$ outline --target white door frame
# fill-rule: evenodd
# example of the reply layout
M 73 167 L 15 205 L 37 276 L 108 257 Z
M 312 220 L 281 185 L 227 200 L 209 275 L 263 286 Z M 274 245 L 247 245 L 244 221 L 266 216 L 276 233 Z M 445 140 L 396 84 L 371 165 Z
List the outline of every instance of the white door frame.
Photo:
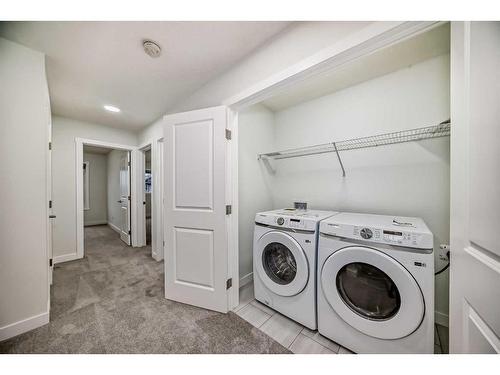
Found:
M 137 195 L 137 182 L 138 178 L 137 169 L 137 162 L 138 152 L 137 147 L 133 146 L 118 144 L 98 140 L 79 138 L 75 138 L 76 168 L 76 177 L 75 181 L 76 185 L 76 221 L 77 249 L 76 260 L 84 257 L 84 215 L 83 192 L 83 174 L 79 173 L 83 162 L 83 145 L 102 147 L 119 150 L 129 151 L 131 154 L 131 216 L 131 226 L 132 246 L 135 247 L 139 246 L 137 236 L 138 231 L 137 224 L 137 214 L 138 208 L 135 202 Z
M 163 171 L 162 173 L 163 166 L 162 149 L 163 137 L 148 140 L 137 147 L 137 165 L 136 172 L 137 176 L 143 176 L 144 172 L 144 151 L 151 149 L 151 170 L 153 181 L 151 197 L 151 216 L 152 221 L 151 226 L 151 239 L 152 257 L 157 261 L 163 260 Z M 132 199 L 137 208 L 137 225 L 139 229 L 138 236 L 138 246 L 146 246 L 145 219 L 143 204 L 144 190 L 144 182 L 142 178 L 137 183 L 137 190 L 139 193 L 136 200 Z
M 409 22 L 376 22 L 364 28 L 358 32 L 338 42 L 262 81 L 223 102 L 229 109 L 228 127 L 232 132 L 232 141 L 228 142 L 227 193 L 233 195 L 226 200 L 232 204 L 232 217 L 228 226 L 228 274 L 233 280 L 233 287 L 229 290 L 228 301 L 228 309 L 234 309 L 239 303 L 239 281 L 238 209 L 238 112 L 271 97 L 280 91 L 315 75 L 328 71 L 333 71 L 352 61 L 368 55 L 421 33 L 428 31 L 443 24 L 445 22 L 431 21 L 420 22 L 413 21 Z

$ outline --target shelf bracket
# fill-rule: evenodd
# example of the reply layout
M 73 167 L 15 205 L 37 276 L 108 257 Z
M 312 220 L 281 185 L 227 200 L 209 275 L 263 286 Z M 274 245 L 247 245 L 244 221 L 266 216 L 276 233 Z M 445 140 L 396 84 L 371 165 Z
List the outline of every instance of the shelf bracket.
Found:
M 334 148 L 336 154 L 340 165 L 342 170 L 342 177 L 345 177 L 346 175 L 344 167 L 339 153 L 335 142 L 332 142 L 332 144 Z
M 258 159 L 263 161 L 264 164 L 269 173 L 274 174 L 276 173 L 276 171 L 271 162 L 269 158 L 265 156 L 259 156 Z

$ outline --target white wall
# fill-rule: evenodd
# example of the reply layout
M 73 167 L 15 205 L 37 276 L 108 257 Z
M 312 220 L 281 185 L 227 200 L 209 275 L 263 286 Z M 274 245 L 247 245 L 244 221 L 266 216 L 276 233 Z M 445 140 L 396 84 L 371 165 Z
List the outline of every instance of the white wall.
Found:
M 84 211 L 84 225 L 90 225 L 107 224 L 107 210 L 108 206 L 107 197 L 107 185 L 108 181 L 107 168 L 107 155 L 103 154 L 97 154 L 84 152 L 83 157 L 84 162 L 88 162 L 89 174 L 89 209 Z
M 335 154 L 328 154 L 276 161 L 276 174 L 272 180 L 272 187 L 274 208 L 289 207 L 296 200 L 308 202 L 310 208 L 394 215 L 422 217 L 435 235 L 435 250 L 442 243 L 449 243 L 449 138 L 438 139 L 346 152 L 341 154 L 346 170 L 346 178 L 342 178 L 340 168 Z M 317 144 L 436 124 L 450 117 L 449 55 L 445 55 L 343 90 L 275 113 L 275 150 Z M 436 279 L 436 311 L 448 315 L 448 277 L 447 272 Z M 439 268 L 444 265 L 439 261 L 435 264 Z
M 257 160 L 257 154 L 274 150 L 274 113 L 261 105 L 255 105 L 246 110 L 239 113 L 238 130 L 238 159 L 239 205 L 238 209 L 239 231 L 239 272 L 240 278 L 249 279 L 248 275 L 252 273 L 253 229 L 256 213 L 273 209 L 273 196 L 270 175 L 264 169 L 264 165 Z
M 0 236 L 1 240 L 0 263 L 0 341 L 37 327 L 48 322 L 48 262 L 47 231 L 48 219 L 47 178 L 46 169 L 47 165 L 50 117 L 50 107 L 45 70 L 44 55 L 40 53 L 0 38 L 0 172 L 1 176 L 0 193 L 2 204 L 0 211 Z
M 114 229 L 122 227 L 121 216 L 121 204 L 117 202 L 121 199 L 120 184 L 120 161 L 122 157 L 128 151 L 116 150 L 112 150 L 107 156 L 107 200 L 108 204 L 107 208 L 108 218 L 108 222 Z
M 75 138 L 83 138 L 134 146 L 137 144 L 137 134 L 121 129 L 117 129 L 100 125 L 87 123 L 57 116 L 52 119 L 53 129 L 53 158 L 52 162 L 53 178 L 53 208 L 57 218 L 54 223 L 53 246 L 54 258 L 56 262 L 76 257 L 76 183 Z

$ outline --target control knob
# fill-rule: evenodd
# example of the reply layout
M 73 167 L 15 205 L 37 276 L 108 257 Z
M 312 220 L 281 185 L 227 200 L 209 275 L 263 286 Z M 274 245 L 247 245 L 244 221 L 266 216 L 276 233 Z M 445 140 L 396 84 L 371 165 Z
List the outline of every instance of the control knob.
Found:
M 361 237 L 365 239 L 369 239 L 372 238 L 373 234 L 371 230 L 368 228 L 362 228 L 360 232 Z

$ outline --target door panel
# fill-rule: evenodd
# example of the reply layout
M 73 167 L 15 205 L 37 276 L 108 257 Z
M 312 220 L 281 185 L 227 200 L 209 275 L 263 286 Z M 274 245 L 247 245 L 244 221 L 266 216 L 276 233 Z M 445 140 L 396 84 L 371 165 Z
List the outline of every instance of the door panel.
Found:
M 183 228 L 174 228 L 175 234 L 174 238 L 175 274 L 175 278 L 176 282 L 185 283 L 195 288 L 203 288 L 214 289 L 214 280 L 213 267 L 206 265 L 212 265 L 214 258 L 214 236 L 212 230 L 206 230 Z
M 130 214 L 130 206 L 131 202 L 130 195 L 130 152 L 126 152 L 120 159 L 120 186 L 121 224 L 120 239 L 131 246 L 130 223 L 131 225 Z
M 500 225 L 500 198 L 498 191 L 500 180 L 500 151 L 496 143 L 500 136 L 498 98 L 500 94 L 500 22 L 452 22 L 451 75 L 451 118 L 452 122 L 451 145 L 451 228 L 450 301 L 450 353 L 500 353 L 500 235 L 498 229 Z
M 164 179 L 165 263 L 165 296 L 169 299 L 227 313 L 228 307 L 226 285 L 228 263 L 225 199 L 226 181 L 226 160 L 227 148 L 225 133 L 227 119 L 225 107 L 216 107 L 166 116 L 164 123 Z
M 188 208 L 186 209 L 213 210 L 213 139 L 214 125 L 212 120 L 202 120 L 188 123 L 182 123 L 173 125 L 174 139 L 175 169 L 174 181 L 175 179 L 175 205 L 176 209 Z M 185 147 L 188 143 L 190 147 Z

